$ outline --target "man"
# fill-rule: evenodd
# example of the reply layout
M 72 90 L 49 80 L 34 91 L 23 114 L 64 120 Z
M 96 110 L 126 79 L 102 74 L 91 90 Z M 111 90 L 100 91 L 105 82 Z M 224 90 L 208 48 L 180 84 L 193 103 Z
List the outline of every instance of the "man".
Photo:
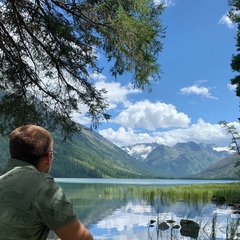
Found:
M 8 161 L 7 166 L 4 172 L 0 177 L 0 240 L 6 240 L 10 239 L 19 240 L 46 240 L 51 228 L 61 240 L 93 240 L 91 233 L 86 229 L 77 217 L 70 202 L 61 188 L 48 173 L 50 171 L 54 153 L 53 148 L 53 139 L 50 133 L 44 128 L 34 125 L 26 125 L 13 130 L 10 135 L 9 148 L 11 157 Z

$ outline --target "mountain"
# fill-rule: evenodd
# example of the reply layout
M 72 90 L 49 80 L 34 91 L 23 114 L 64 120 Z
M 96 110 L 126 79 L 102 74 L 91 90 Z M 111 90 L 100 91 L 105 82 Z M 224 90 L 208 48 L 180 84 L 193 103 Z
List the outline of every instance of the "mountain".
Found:
M 211 179 L 239 179 L 240 173 L 240 167 L 236 167 L 235 164 L 239 158 L 240 157 L 236 154 L 232 155 L 231 155 L 212 165 L 206 169 L 201 172 L 197 174 L 192 176 L 192 178 Z
M 101 135 L 89 129 L 84 127 L 81 132 L 74 135 L 71 140 L 62 142 L 63 139 L 59 132 L 54 133 L 54 149 L 56 152 L 53 162 L 51 173 L 52 176 L 62 178 L 66 177 L 77 178 L 84 178 L 88 177 L 97 178 L 142 178 L 161 177 L 156 169 L 141 162 L 128 154 L 120 148 L 101 136 Z M 0 171 L 2 171 L 9 155 L 8 152 L 8 138 L 0 137 L 0 148 L 1 152 L 0 157 Z
M 223 148 L 220 148 L 218 147 L 214 144 L 210 144 L 200 143 L 199 145 L 201 146 L 211 153 L 212 153 L 220 158 L 224 158 L 234 153 L 235 152 L 229 149 L 226 150 L 226 147 L 224 151 Z
M 235 173 L 234 163 L 227 159 L 231 154 L 226 151 L 217 151 L 217 146 L 210 144 L 197 144 L 193 142 L 183 143 L 179 143 L 172 147 L 156 144 L 158 143 L 146 144 L 138 144 L 131 146 L 127 146 L 122 149 L 118 147 L 97 133 L 87 128 L 83 127 L 81 132 L 74 135 L 71 140 L 64 141 L 60 133 L 55 131 L 54 135 L 54 150 L 57 152 L 54 158 L 51 173 L 52 177 L 67 178 L 135 178 L 175 178 L 192 176 L 198 178 L 232 178 L 234 171 Z M 8 138 L 0 137 L 0 171 L 2 171 L 9 155 L 8 150 Z
M 198 144 L 194 142 L 188 142 L 186 143 L 178 143 L 172 147 L 156 144 L 137 144 L 132 146 L 124 147 L 123 149 L 133 156 L 145 163 L 149 166 L 153 167 L 159 170 L 159 174 L 165 177 L 169 177 L 173 178 L 177 177 L 187 177 L 198 173 L 204 170 L 211 165 L 218 162 L 223 158 L 230 155 L 230 153 L 226 151 L 219 151 L 215 150 L 216 146 L 212 144 Z
M 130 146 L 123 146 L 122 149 L 128 153 L 128 154 L 137 159 L 142 161 L 159 145 L 156 143 L 148 143 L 144 144 L 144 143 L 142 144 L 137 144 Z

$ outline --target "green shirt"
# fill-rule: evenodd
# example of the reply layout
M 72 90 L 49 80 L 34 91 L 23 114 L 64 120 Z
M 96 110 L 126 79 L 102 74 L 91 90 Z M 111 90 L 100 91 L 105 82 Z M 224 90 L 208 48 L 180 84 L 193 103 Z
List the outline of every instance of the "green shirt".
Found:
M 40 172 L 32 165 L 26 162 L 15 159 L 9 159 L 5 172 L 0 178 L 0 239 L 3 240 L 13 239 L 18 240 L 46 240 L 50 229 L 57 229 L 73 221 L 77 220 L 77 216 L 73 210 L 73 206 L 67 198 L 61 187 L 59 186 L 49 174 Z

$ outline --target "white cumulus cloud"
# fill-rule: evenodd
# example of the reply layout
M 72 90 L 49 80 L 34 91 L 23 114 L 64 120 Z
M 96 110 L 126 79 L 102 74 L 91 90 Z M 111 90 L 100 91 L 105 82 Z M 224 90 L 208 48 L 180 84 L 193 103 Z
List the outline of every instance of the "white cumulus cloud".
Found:
M 176 0 L 154 0 L 153 3 L 157 5 L 158 4 L 162 4 L 163 3 L 166 7 L 173 6 L 176 4 Z
M 213 143 L 217 144 L 222 145 L 226 144 L 229 140 L 230 143 L 230 136 L 227 136 L 225 129 L 224 129 L 218 124 L 212 124 L 204 122 L 202 119 L 199 119 L 197 123 L 193 124 L 188 128 L 184 129 L 179 129 L 181 128 L 171 130 L 166 132 L 156 132 L 155 134 L 156 142 L 171 146 L 177 143 L 178 142 L 184 142 L 193 141 L 199 143 L 203 142 L 206 143 Z
M 229 83 L 228 82 L 227 87 L 230 91 L 235 91 L 236 89 L 236 85 L 231 85 L 233 84 Z
M 102 88 L 106 89 L 107 93 L 105 95 L 106 99 L 109 101 L 110 105 L 109 109 L 116 108 L 118 104 L 122 104 L 125 106 L 129 105 L 129 101 L 127 100 L 127 96 L 130 94 L 136 94 L 142 92 L 142 91 L 138 89 L 134 89 L 132 85 L 130 84 L 123 86 L 118 82 L 106 82 L 102 80 L 95 83 L 96 88 L 98 89 L 102 89 Z
M 187 128 L 177 128 L 164 131 L 154 131 L 150 133 L 144 132 L 142 129 L 141 133 L 131 128 L 125 128 L 121 127 L 116 131 L 111 128 L 99 131 L 99 133 L 117 145 L 122 146 L 133 145 L 137 143 L 150 143 L 155 142 L 169 146 L 175 145 L 176 143 L 183 142 L 193 141 L 197 143 L 213 143 L 219 146 L 230 146 L 231 141 L 231 137 L 224 128 L 217 124 L 211 124 L 206 122 L 205 123 L 203 119 L 199 119 L 198 122 L 191 125 Z M 239 123 L 233 122 L 235 123 L 228 123 L 235 126 L 239 132 L 240 128 Z
M 152 130 L 159 128 L 176 127 L 176 126 L 181 127 L 187 127 L 190 122 L 190 118 L 185 114 L 177 111 L 175 107 L 171 104 L 166 104 L 158 101 L 154 103 L 147 100 L 143 101 L 140 101 L 130 106 L 121 112 L 113 121 L 123 126 L 128 128 L 132 128 L 136 127 L 145 129 Z
M 91 79 L 95 81 L 94 85 L 98 90 L 103 89 L 107 91 L 105 95 L 103 95 L 103 96 L 109 104 L 108 110 L 113 109 L 117 109 L 118 112 L 120 110 L 119 105 L 126 107 L 131 104 L 130 103 L 128 99 L 127 100 L 128 95 L 133 94 L 141 93 L 142 91 L 138 89 L 134 89 L 132 84 L 128 84 L 123 86 L 118 82 L 107 82 L 106 80 L 106 76 L 102 74 L 98 74 L 96 73 L 91 75 Z M 81 114 L 75 112 L 73 115 L 73 119 L 77 122 L 84 125 L 89 125 L 91 122 L 91 118 L 84 115 L 87 113 L 88 109 L 87 107 L 81 104 L 80 103 L 79 108 L 81 110 Z
M 191 85 L 193 86 L 183 87 L 184 88 L 180 89 L 180 93 L 183 94 L 188 95 L 193 94 L 202 96 L 206 98 L 217 99 L 217 98 L 211 95 L 209 88 L 208 88 L 201 86 L 195 85 Z
M 219 23 L 220 24 L 226 25 L 228 28 L 234 28 L 234 24 L 230 18 L 229 19 L 228 14 L 225 14 L 220 18 Z
M 127 128 L 121 127 L 117 130 L 115 130 L 111 128 L 100 130 L 99 133 L 100 134 L 115 144 L 119 146 L 125 146 L 132 145 L 136 143 L 150 143 L 155 142 L 155 141 L 154 137 L 147 133 L 137 133 L 131 128 L 125 129 Z

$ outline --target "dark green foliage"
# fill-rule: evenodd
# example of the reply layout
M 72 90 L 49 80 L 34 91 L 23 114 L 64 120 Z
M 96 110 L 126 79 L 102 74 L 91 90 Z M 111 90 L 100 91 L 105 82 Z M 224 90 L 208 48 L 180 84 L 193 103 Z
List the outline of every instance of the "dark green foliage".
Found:
M 82 129 L 82 132 L 75 134 L 71 141 L 64 141 L 63 143 L 60 135 L 55 135 L 55 141 L 56 159 L 57 160 L 54 164 L 51 174 L 55 177 L 102 177 L 125 178 L 135 178 L 156 177 L 158 172 L 135 159 L 100 135 L 88 129 Z M 64 174 L 59 172 L 64 171 Z
M 104 95 L 106 93 L 105 89 L 96 89 L 91 78 L 91 74 L 101 73 L 102 69 L 98 61 L 98 54 L 104 55 L 111 64 L 110 72 L 115 77 L 127 72 L 131 73 L 133 86 L 139 88 L 149 87 L 151 79 L 158 80 L 161 71 L 157 59 L 162 47 L 160 39 L 166 35 L 161 24 L 160 17 L 164 8 L 163 3 L 156 5 L 150 0 L 107 0 L 103 1 L 93 0 L 66 0 L 58 1 L 52 0 L 26 1 L 12 0 L 2 0 L 0 8 L 0 88 L 2 96 L 0 104 L 0 134 L 6 134 L 14 128 L 26 124 L 32 123 L 47 127 L 52 131 L 60 127 L 65 137 L 71 136 L 74 132 L 79 130 L 78 126 L 74 123 L 72 115 L 77 112 L 91 118 L 93 128 L 97 127 L 100 121 L 107 120 L 111 117 L 107 112 L 108 102 Z M 82 105 L 86 108 L 87 112 L 82 112 Z
M 231 66 L 232 70 L 238 73 L 239 75 L 240 71 L 240 30 L 240 17 L 238 12 L 240 9 L 240 1 L 238 0 L 230 0 L 229 3 L 230 6 L 232 6 L 232 10 L 229 12 L 229 16 L 232 21 L 237 24 L 238 32 L 237 30 L 236 43 L 237 51 L 238 53 L 233 55 L 232 57 Z M 231 83 L 232 85 L 236 85 L 236 96 L 240 97 L 240 76 L 238 75 L 235 76 L 235 77 L 231 79 Z

